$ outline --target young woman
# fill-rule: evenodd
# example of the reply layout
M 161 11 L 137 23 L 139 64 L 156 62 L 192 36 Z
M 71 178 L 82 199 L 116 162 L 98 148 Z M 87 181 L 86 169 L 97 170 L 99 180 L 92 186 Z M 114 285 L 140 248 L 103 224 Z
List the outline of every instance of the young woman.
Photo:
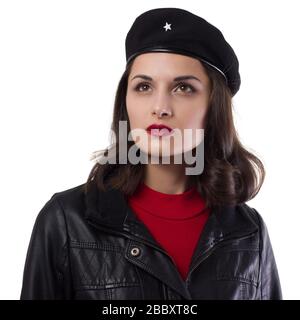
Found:
M 111 146 L 99 155 L 86 183 L 54 194 L 41 210 L 34 225 L 25 264 L 21 299 L 282 299 L 281 287 L 275 260 L 266 224 L 259 213 L 245 203 L 257 194 L 263 182 L 265 174 L 262 162 L 242 146 L 235 129 L 232 112 L 232 98 L 239 88 L 240 82 L 237 57 L 218 29 L 200 17 L 180 8 L 160 8 L 144 12 L 134 22 L 126 37 L 126 69 L 117 87 L 112 127 L 115 137 Z M 189 162 L 184 156 L 189 154 L 193 162 Z M 127 124 L 125 135 L 121 124 Z M 180 155 L 183 161 L 175 161 Z

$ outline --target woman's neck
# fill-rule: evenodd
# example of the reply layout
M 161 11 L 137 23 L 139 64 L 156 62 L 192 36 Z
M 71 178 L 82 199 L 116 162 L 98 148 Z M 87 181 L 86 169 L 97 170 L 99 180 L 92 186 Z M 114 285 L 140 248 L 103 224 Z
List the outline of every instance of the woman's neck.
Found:
M 185 174 L 185 166 L 181 164 L 147 164 L 146 166 L 144 183 L 149 187 L 155 190 L 163 193 L 172 194 L 179 194 L 184 192 L 190 189 L 194 184 L 190 176 Z

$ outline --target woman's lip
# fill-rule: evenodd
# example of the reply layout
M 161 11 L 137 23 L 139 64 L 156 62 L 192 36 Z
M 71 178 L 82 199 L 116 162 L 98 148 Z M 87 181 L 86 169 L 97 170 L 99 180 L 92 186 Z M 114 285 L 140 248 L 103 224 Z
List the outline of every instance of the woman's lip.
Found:
M 163 136 L 167 136 L 173 134 L 174 130 L 172 129 L 170 130 L 166 128 L 159 129 L 157 128 L 151 128 L 153 129 L 148 129 L 147 132 L 150 136 L 151 135 L 160 137 Z
M 168 125 L 160 124 L 151 124 L 153 125 L 149 125 L 147 128 L 147 130 L 156 129 L 167 129 L 171 131 L 173 129 L 167 126 Z

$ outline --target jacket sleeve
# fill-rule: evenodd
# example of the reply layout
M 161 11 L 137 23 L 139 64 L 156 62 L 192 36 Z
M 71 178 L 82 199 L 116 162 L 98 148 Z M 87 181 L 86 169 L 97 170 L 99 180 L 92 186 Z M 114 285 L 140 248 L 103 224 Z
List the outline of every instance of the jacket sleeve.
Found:
M 20 300 L 51 299 L 65 299 L 66 293 L 64 285 L 68 276 L 67 269 L 68 264 L 66 224 L 63 210 L 54 194 L 48 201 L 40 211 L 36 218 L 33 228 L 27 252 L 23 275 L 23 279 L 21 291 Z
M 259 213 L 254 209 L 256 213 L 259 222 L 260 242 L 260 269 L 259 273 L 260 277 L 260 290 L 261 300 L 282 300 L 282 293 L 280 281 L 277 267 L 269 235 L 267 227 L 263 219 Z

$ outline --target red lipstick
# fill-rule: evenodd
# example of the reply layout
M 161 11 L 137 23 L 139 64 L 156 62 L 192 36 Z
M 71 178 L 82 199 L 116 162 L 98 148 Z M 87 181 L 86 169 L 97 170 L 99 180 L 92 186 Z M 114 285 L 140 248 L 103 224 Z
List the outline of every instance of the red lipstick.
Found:
M 155 136 L 160 136 L 158 137 L 169 135 L 173 133 L 173 129 L 167 126 L 168 125 L 160 124 L 152 124 L 148 126 L 146 130 L 147 130 L 148 133 Z

